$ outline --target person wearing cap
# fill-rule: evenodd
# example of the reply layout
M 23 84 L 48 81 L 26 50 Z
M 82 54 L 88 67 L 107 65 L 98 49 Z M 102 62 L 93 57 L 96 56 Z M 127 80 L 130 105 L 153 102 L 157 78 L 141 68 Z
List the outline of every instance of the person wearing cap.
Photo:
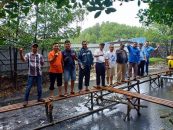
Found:
M 44 63 L 44 59 L 42 55 L 38 53 L 38 44 L 34 43 L 33 45 L 32 43 L 32 48 L 31 52 L 25 54 L 25 57 L 23 54 L 23 48 L 20 48 L 19 52 L 20 56 L 20 58 L 23 62 L 27 62 L 28 64 L 28 78 L 25 94 L 24 101 L 25 101 L 23 105 L 25 106 L 29 103 L 28 102 L 30 91 L 34 82 L 35 81 L 36 81 L 37 87 L 38 96 L 37 101 L 40 102 L 44 102 L 44 99 L 42 99 L 42 72 L 41 67 L 42 67 Z
M 82 91 L 83 85 L 83 79 L 85 76 L 85 91 L 89 91 L 88 87 L 89 85 L 90 77 L 90 73 L 91 67 L 93 64 L 93 56 L 91 50 L 89 50 L 87 46 L 88 44 L 88 42 L 86 41 L 82 41 L 82 47 L 79 52 L 78 55 L 79 71 L 79 81 L 78 85 L 79 93 Z
M 136 80 L 136 78 L 138 70 L 138 66 L 140 59 L 140 52 L 138 48 L 137 47 L 137 43 L 135 42 L 134 41 L 132 46 L 131 47 L 130 43 L 128 43 L 127 48 L 129 52 L 128 63 L 129 61 L 128 68 L 128 78 L 129 80 L 132 76 L 132 68 L 133 70 L 133 79 Z
M 138 65 L 138 76 L 144 76 L 144 67 L 146 60 L 146 56 L 145 52 L 143 48 L 143 43 L 139 43 L 138 46 L 140 53 L 140 61 Z
M 100 43 L 99 45 L 99 49 L 96 49 L 94 53 L 94 58 L 96 73 L 96 84 L 97 86 L 95 87 L 100 88 L 100 77 L 102 81 L 102 86 L 105 86 L 105 66 L 109 65 L 108 64 L 107 60 L 104 58 L 106 58 L 105 53 L 103 49 L 104 49 L 104 45 L 105 45 L 104 43 Z
M 64 82 L 65 96 L 69 95 L 68 94 L 67 90 L 68 84 L 68 82 L 71 78 L 71 90 L 70 94 L 73 95 L 75 94 L 74 89 L 74 85 L 76 78 L 76 73 L 75 60 L 79 60 L 77 59 L 77 55 L 76 52 L 72 49 L 71 48 L 71 42 L 68 40 L 66 40 L 65 43 L 65 49 L 66 50 L 62 51 L 64 66 Z
M 144 46 L 144 50 L 146 55 L 146 58 L 145 69 L 147 76 L 148 74 L 149 70 L 148 72 L 149 60 L 150 56 L 153 51 L 157 51 L 159 49 L 160 45 L 159 46 L 158 44 L 156 48 L 153 48 L 153 47 L 149 45 L 149 41 L 147 41 Z
M 110 44 L 109 49 L 110 50 L 106 52 L 106 58 L 108 61 L 108 66 L 106 68 L 106 75 L 107 85 L 112 85 L 113 83 L 113 78 L 115 75 L 115 69 L 116 65 L 115 67 L 116 63 L 116 54 L 114 50 L 114 45 L 112 44 Z
M 124 50 L 125 45 L 122 43 L 120 43 L 120 48 L 116 50 L 116 56 L 117 70 L 117 83 L 125 82 L 126 80 L 125 79 L 127 66 L 128 58 L 126 50 Z
M 55 79 L 57 81 L 58 93 L 58 94 L 61 98 L 63 96 L 62 93 L 62 81 L 63 65 L 62 54 L 60 50 L 59 45 L 58 43 L 53 43 L 53 50 L 49 52 L 48 56 L 48 60 L 50 65 L 49 71 L 50 85 L 49 89 L 50 91 L 50 97 L 53 97 L 54 93 L 53 89 L 54 90 Z

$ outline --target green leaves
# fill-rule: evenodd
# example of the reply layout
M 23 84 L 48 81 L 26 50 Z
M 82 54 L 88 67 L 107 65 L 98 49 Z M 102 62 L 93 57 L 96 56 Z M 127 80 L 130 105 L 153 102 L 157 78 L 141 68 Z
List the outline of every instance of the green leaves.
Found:
M 96 18 L 100 16 L 101 12 L 102 11 L 99 11 L 95 13 L 94 18 Z
M 116 9 L 114 8 L 107 8 L 105 11 L 106 14 L 109 14 L 116 11 Z

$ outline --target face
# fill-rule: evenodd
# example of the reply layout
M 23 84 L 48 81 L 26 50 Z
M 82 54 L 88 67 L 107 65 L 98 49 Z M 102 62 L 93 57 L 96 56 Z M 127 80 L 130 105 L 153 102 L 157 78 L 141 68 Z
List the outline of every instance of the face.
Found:
M 111 44 L 109 48 L 111 52 L 114 50 L 114 46 L 112 45 Z
M 87 48 L 88 43 L 87 42 L 83 42 L 82 44 L 82 48 Z
M 135 47 L 137 47 L 137 43 L 133 43 L 133 47 L 137 48 Z
M 104 49 L 104 45 L 99 45 L 99 47 L 102 51 Z
M 71 43 L 65 43 L 65 49 L 70 50 L 71 46 Z
M 147 42 L 146 41 L 145 46 L 149 46 L 149 42 Z
M 38 49 L 38 47 L 34 46 L 32 46 L 32 51 L 33 53 L 37 53 Z
M 56 51 L 60 50 L 59 49 L 59 45 L 58 44 L 54 44 L 53 46 L 53 50 Z
M 124 45 L 120 45 L 120 49 L 124 49 Z
M 139 44 L 139 48 L 142 48 L 143 44 Z

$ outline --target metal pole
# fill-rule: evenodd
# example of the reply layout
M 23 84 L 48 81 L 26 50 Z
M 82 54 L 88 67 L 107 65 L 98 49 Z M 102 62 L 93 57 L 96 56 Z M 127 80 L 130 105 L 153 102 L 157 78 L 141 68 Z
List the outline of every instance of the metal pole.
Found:
M 136 99 L 138 100 L 138 107 L 137 105 L 138 110 L 137 108 L 138 115 L 140 115 L 140 98 Z M 138 82 L 137 87 L 138 92 L 140 95 L 140 86 L 139 85 L 140 81 L 138 79 L 137 84 Z
M 91 91 L 91 110 L 93 110 L 93 93 Z

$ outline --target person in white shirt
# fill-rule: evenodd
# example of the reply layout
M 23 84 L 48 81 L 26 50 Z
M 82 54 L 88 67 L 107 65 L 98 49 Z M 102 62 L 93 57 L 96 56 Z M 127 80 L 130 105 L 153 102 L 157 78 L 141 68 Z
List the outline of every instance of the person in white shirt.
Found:
M 107 71 L 106 75 L 108 76 L 106 76 L 107 82 L 108 85 L 112 85 L 113 79 L 114 75 L 115 77 L 115 72 L 116 58 L 116 54 L 114 50 L 114 45 L 111 44 L 109 47 L 110 50 L 106 52 L 106 58 L 108 61 L 108 66 L 106 66 L 106 73 Z
M 100 43 L 99 45 L 99 49 L 96 49 L 94 53 L 94 59 L 96 71 L 96 82 L 97 88 L 100 88 L 100 76 L 102 81 L 102 86 L 105 86 L 105 65 L 107 64 L 107 60 L 105 60 L 105 52 L 103 51 L 105 43 L 104 45 L 104 43 Z

